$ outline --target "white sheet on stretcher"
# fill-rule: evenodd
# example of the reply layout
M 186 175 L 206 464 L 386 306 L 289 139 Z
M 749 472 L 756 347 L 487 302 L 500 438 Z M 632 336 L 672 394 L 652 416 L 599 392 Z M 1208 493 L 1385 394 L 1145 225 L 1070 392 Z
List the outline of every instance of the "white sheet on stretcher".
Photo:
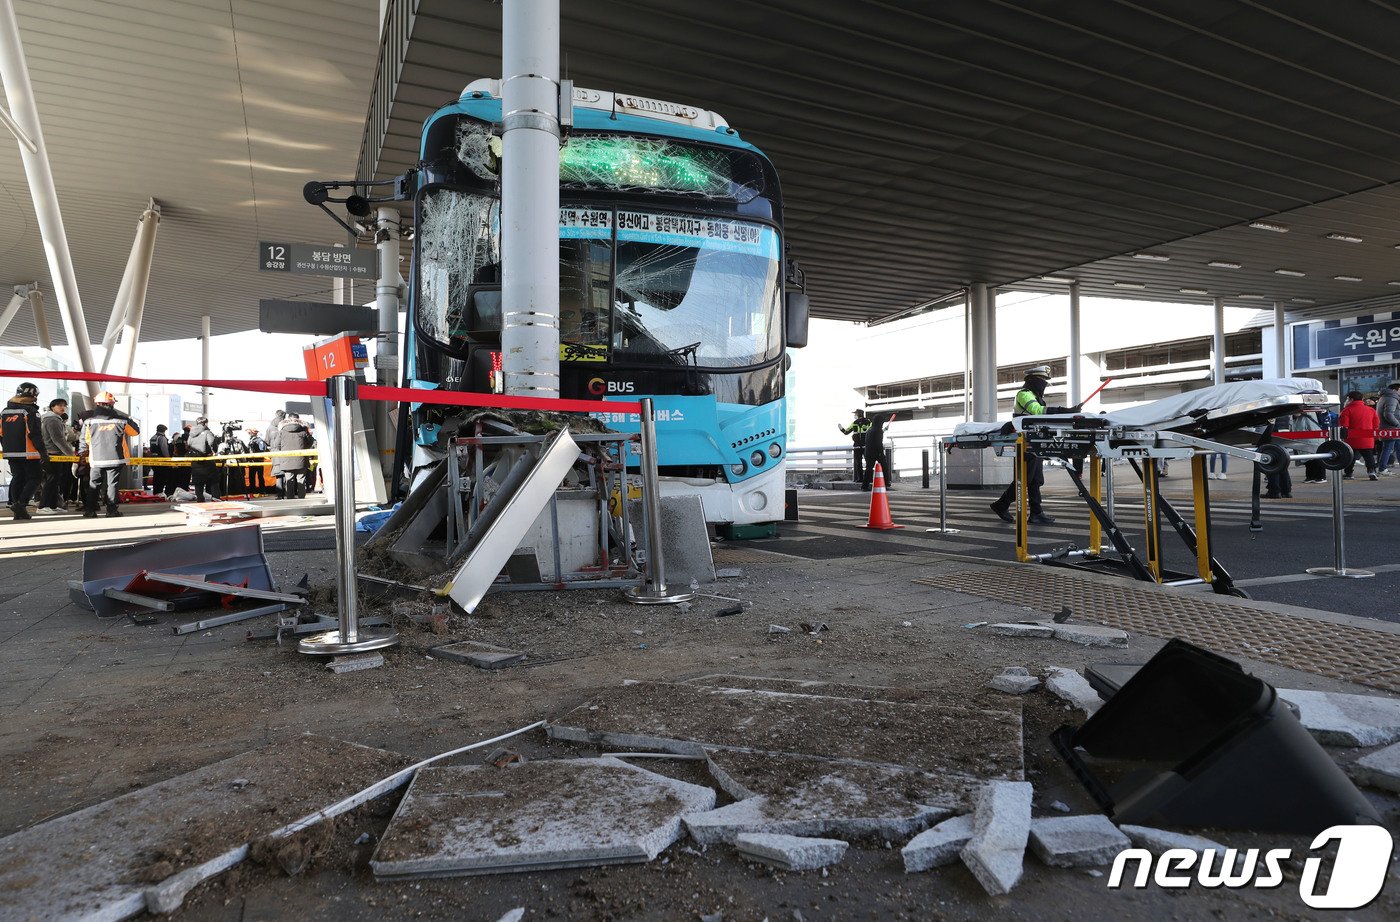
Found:
M 1111 425 L 1164 430 L 1190 423 L 1202 411 L 1219 410 L 1263 400 L 1309 392 L 1325 392 L 1322 382 L 1309 378 L 1287 378 L 1236 382 L 1213 386 L 1164 398 L 1135 407 L 1116 410 L 1102 416 L 1108 419 Z M 954 437 L 982 435 L 1001 431 L 1006 424 L 1002 422 L 967 422 L 956 424 Z M 1011 421 L 1018 431 L 1027 420 L 1034 424 L 1072 416 L 1016 417 Z

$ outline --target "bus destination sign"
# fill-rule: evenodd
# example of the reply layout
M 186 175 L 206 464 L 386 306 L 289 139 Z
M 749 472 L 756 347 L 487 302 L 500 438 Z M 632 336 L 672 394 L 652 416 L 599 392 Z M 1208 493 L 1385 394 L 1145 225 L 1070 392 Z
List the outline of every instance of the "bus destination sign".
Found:
M 371 279 L 377 278 L 377 253 L 373 251 L 326 245 L 261 241 L 259 245 L 259 271 Z

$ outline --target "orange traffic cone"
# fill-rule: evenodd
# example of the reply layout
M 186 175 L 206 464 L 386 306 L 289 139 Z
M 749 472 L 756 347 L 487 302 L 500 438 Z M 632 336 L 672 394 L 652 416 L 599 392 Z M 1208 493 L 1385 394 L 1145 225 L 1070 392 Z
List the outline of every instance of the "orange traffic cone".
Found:
M 885 482 L 881 465 L 877 462 L 874 469 L 872 495 L 868 523 L 863 527 L 871 529 L 887 530 L 905 527 L 893 523 L 890 512 Z

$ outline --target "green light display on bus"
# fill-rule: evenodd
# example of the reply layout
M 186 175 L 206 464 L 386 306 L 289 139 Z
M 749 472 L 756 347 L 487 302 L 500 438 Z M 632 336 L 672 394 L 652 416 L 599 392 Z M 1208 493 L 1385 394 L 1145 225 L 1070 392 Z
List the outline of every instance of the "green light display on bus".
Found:
M 636 188 L 723 197 L 732 195 L 728 156 L 720 152 L 685 146 L 668 140 L 622 136 L 610 137 L 577 136 L 568 140 L 559 153 L 561 182 L 587 186 L 619 189 Z

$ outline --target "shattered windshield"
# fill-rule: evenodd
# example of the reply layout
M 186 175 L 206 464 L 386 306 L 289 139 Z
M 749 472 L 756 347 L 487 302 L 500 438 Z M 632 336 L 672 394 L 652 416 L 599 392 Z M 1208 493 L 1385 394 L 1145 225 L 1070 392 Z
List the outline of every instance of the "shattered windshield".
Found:
M 417 235 L 419 284 L 416 311 L 418 325 L 426 335 L 443 344 L 456 343 L 465 337 L 472 322 L 469 312 L 468 288 L 475 282 L 491 281 L 499 263 L 499 201 L 489 196 L 467 194 L 445 189 L 435 189 L 424 195 L 419 204 Z
M 738 367 L 756 364 L 775 356 L 780 349 L 779 292 L 779 250 L 776 232 L 768 226 L 747 221 L 678 214 L 618 211 L 616 219 L 617 302 L 613 360 L 686 364 L 704 367 Z

